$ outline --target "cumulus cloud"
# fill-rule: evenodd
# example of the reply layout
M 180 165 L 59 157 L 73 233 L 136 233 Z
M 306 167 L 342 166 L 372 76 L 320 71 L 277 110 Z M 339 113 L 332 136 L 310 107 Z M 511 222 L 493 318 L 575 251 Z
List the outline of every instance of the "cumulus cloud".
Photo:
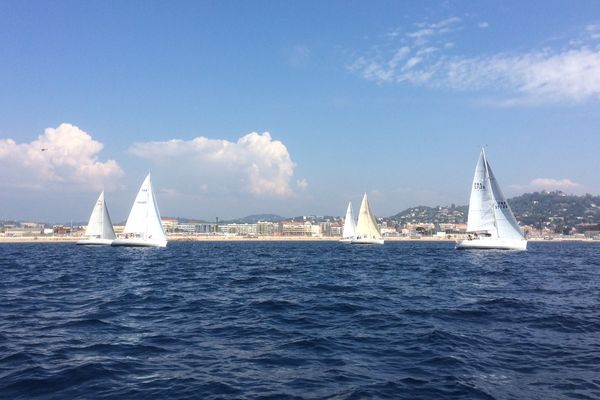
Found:
M 447 88 L 464 91 L 493 91 L 499 99 L 490 103 L 506 106 L 566 101 L 579 102 L 600 98 L 600 47 L 593 43 L 573 42 L 566 48 L 557 49 L 547 48 L 522 52 L 488 54 L 476 57 L 455 54 L 454 42 L 449 40 L 448 34 L 459 29 L 460 19 L 452 18 L 436 24 L 429 24 L 416 31 L 406 33 L 394 50 L 387 51 L 385 46 L 377 46 L 365 55 L 358 56 L 348 68 L 366 79 L 382 84 L 387 83 L 409 84 L 434 88 Z M 585 30 L 590 40 L 600 38 L 600 26 L 588 25 Z M 485 22 L 480 28 L 489 27 Z
M 160 166 L 161 174 L 170 176 L 172 185 L 178 185 L 177 190 L 187 193 L 207 192 L 216 194 L 221 193 L 249 194 L 258 197 L 289 197 L 294 193 L 290 185 L 295 166 L 285 145 L 281 141 L 273 140 L 268 131 L 261 134 L 254 132 L 242 137 L 235 142 L 199 137 L 188 141 L 175 139 L 170 141 L 136 143 L 130 148 L 130 152 L 139 157 L 150 160 Z
M 104 146 L 78 127 L 64 122 L 56 128 L 47 128 L 42 135 L 32 142 L 19 144 L 11 139 L 0 139 L 0 186 L 34 189 L 66 189 L 70 188 L 98 190 L 104 188 L 109 189 L 116 186 L 118 178 L 122 176 L 123 172 L 115 160 L 109 160 L 104 162 L 98 161 L 98 155 Z
M 569 179 L 539 178 L 531 180 L 530 184 L 531 186 L 543 189 L 566 189 L 578 187 L 581 185 Z

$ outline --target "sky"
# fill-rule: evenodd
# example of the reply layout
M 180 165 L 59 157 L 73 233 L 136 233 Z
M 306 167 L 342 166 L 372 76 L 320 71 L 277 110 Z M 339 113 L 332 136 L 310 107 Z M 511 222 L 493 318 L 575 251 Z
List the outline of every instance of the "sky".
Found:
M 113 221 L 123 221 L 146 174 L 150 171 L 162 216 L 223 220 L 252 214 L 273 213 L 284 215 L 343 215 L 349 200 L 357 210 L 362 194 L 367 191 L 375 215 L 388 216 L 412 206 L 467 204 L 475 165 L 482 145 L 506 196 L 547 189 L 600 195 L 600 4 L 596 1 L 314 1 L 292 2 L 260 1 L 25 1 L 1 1 L 0 11 L 0 218 L 54 222 L 86 221 L 100 191 L 104 189 Z

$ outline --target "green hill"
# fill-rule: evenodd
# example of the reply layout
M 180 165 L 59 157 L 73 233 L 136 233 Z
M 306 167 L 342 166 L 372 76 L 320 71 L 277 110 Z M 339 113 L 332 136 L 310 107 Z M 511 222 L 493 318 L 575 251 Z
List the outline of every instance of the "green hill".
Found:
M 582 196 L 570 195 L 564 193 L 560 191 L 544 192 L 527 193 L 509 200 L 509 202 L 518 220 L 522 224 L 531 225 L 537 228 L 548 227 L 553 229 L 558 232 L 562 230 L 569 230 L 575 227 L 583 225 L 595 225 L 600 224 L 600 196 L 594 196 L 587 194 Z
M 401 224 L 408 223 L 462 223 L 466 222 L 468 207 L 466 206 L 455 206 L 454 205 L 447 207 L 437 206 L 435 207 L 421 206 L 409 208 L 390 217 L 388 219 Z
M 537 228 L 547 227 L 558 232 L 567 232 L 576 227 L 580 230 L 595 229 L 594 225 L 600 225 L 600 196 L 593 196 L 589 194 L 581 196 L 566 194 L 560 191 L 540 192 L 528 193 L 508 199 L 508 201 L 519 223 L 523 225 L 531 225 Z M 422 206 L 409 208 L 386 219 L 399 224 L 410 223 L 466 223 L 468 210 L 468 206 L 452 206 L 446 207 L 432 207 Z

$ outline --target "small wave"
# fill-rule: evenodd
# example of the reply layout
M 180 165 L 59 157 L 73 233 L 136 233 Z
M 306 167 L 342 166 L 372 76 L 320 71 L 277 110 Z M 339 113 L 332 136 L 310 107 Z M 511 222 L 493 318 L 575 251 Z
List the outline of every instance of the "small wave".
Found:
M 278 346 L 278 349 L 287 350 L 296 350 L 300 352 L 305 351 L 312 353 L 318 353 L 322 355 L 333 352 L 337 348 L 332 341 L 325 338 L 302 338 L 304 339 L 295 340 L 284 343 Z
M 108 331 L 120 331 L 136 330 L 130 327 L 105 321 L 100 319 L 94 318 L 85 318 L 66 322 L 56 325 L 47 325 L 41 328 L 45 330 L 66 329 L 75 329 L 85 331 L 101 330 Z
M 168 350 L 161 347 L 143 344 L 129 344 L 125 343 L 117 344 L 111 344 L 103 343 L 101 344 L 96 344 L 76 349 L 77 352 L 107 355 L 113 356 L 134 357 L 141 356 L 139 355 L 148 356 L 164 353 L 168 353 Z
M 345 293 L 349 293 L 356 292 L 357 288 L 353 286 L 346 285 L 324 284 L 318 284 L 313 288 L 317 291 L 322 292 Z
M 267 300 L 259 300 L 251 302 L 251 306 L 258 309 L 268 311 L 286 311 L 294 309 L 299 309 L 300 305 L 294 302 L 289 301 L 285 300 L 278 300 L 271 299 Z
M 89 363 L 81 365 L 65 368 L 61 370 L 54 371 L 38 368 L 22 371 L 18 377 L 14 376 L 8 381 L 6 381 L 6 386 L 0 388 L 1 392 L 9 397 L 16 397 L 23 393 L 27 393 L 31 396 L 53 395 L 54 396 L 70 388 L 80 386 L 90 381 L 101 379 L 108 380 L 117 375 L 111 369 L 99 363 Z
M 547 316 L 530 319 L 527 320 L 529 327 L 540 329 L 547 329 L 559 332 L 572 333 L 600 333 L 600 322 L 592 321 L 567 315 L 550 315 L 552 316 Z
M 312 306 L 310 309 L 314 311 L 323 312 L 329 312 L 339 314 L 353 314 L 357 313 L 366 309 L 367 308 L 358 304 L 345 302 L 337 302 L 332 304 L 320 304 Z
M 420 362 L 419 365 L 424 365 L 445 368 L 463 368 L 466 364 L 465 362 L 454 356 L 446 355 L 438 355 L 433 357 L 428 358 Z
M 34 362 L 34 359 L 28 354 L 24 352 L 19 352 L 3 356 L 0 359 L 0 365 L 6 363 L 12 365 L 16 365 L 24 363 L 25 364 L 29 364 Z
M 283 367 L 296 368 L 307 364 L 309 361 L 305 358 L 284 356 L 285 355 L 271 354 L 265 354 L 248 360 L 253 363 L 268 367 Z

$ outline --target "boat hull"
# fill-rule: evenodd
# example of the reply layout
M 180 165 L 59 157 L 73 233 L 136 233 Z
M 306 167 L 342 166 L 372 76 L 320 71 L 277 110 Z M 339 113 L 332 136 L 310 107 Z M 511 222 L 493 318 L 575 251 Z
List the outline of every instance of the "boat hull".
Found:
M 135 238 L 123 238 L 121 239 L 117 239 L 112 241 L 111 246 L 116 247 L 167 247 L 167 240 L 158 240 Z
M 383 239 L 365 238 L 356 238 L 358 239 L 353 239 L 349 242 L 352 244 L 362 244 L 377 245 L 381 245 L 385 244 Z
M 343 238 L 339 240 L 339 242 L 344 243 L 350 243 L 355 239 L 351 238 Z
M 477 249 L 485 249 L 508 250 L 514 250 L 525 251 L 527 248 L 527 240 L 521 239 L 509 239 L 487 238 L 482 239 L 478 238 L 479 239 L 465 240 L 456 243 L 456 249 L 462 250 Z
M 77 245 L 94 246 L 109 246 L 113 243 L 113 239 L 106 239 L 94 238 L 92 239 L 86 239 L 76 242 Z

